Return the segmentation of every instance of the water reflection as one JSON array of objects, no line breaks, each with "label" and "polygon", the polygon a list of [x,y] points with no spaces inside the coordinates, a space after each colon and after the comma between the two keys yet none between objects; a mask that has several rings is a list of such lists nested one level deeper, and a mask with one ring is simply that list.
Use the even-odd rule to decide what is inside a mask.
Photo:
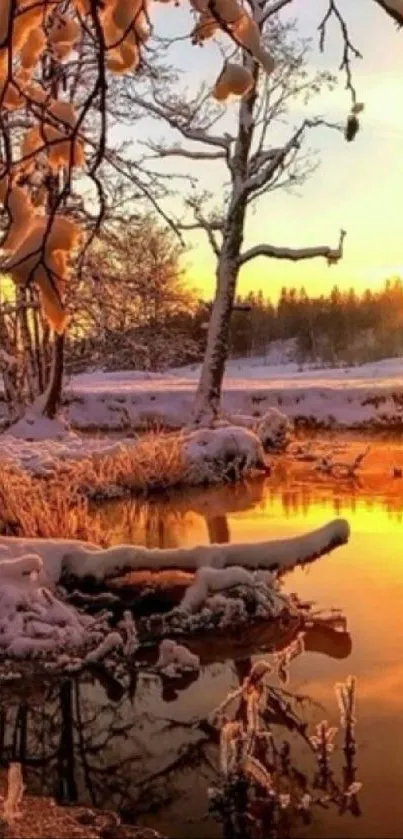
[{"label": "water reflection", "polygon": [[[321,839],[389,839],[401,837],[403,818],[403,669],[401,653],[401,605],[403,597],[402,535],[403,483],[366,477],[364,485],[333,483],[313,475],[311,481],[285,474],[270,481],[260,480],[234,488],[223,488],[168,498],[157,504],[124,503],[109,505],[102,513],[115,542],[124,540],[156,546],[190,545],[203,542],[234,540],[243,541],[292,536],[319,525],[336,514],[348,517],[352,531],[350,543],[305,569],[298,569],[285,577],[285,587],[323,610],[339,608],[346,619],[323,620],[317,615],[311,627],[291,622],[274,635],[270,625],[257,625],[234,635],[195,639],[190,646],[202,658],[201,674],[173,682],[156,676],[152,670],[156,651],[145,652],[136,671],[120,682],[100,668],[84,679],[50,687],[46,696],[2,694],[0,698],[0,760],[21,759],[25,765],[29,790],[54,794],[62,800],[79,799],[99,806],[120,808],[129,819],[141,812],[143,820],[170,836],[192,839],[220,836],[220,827],[206,817],[207,789],[217,781],[217,745],[206,722],[212,709],[248,675],[255,659],[276,653],[280,669],[283,653],[304,633],[304,650],[292,660],[289,690],[311,697],[307,712],[311,726],[324,718],[335,721],[334,683],[344,682],[350,673],[357,676],[359,778],[363,783],[360,819],[348,813],[342,819],[334,808],[319,810],[310,828],[300,827],[297,836]],[[295,743],[300,771],[305,772],[309,758],[302,742]],[[285,729],[279,724],[276,735],[284,739]]]},{"label": "water reflection", "polygon": [[[403,481],[390,479],[389,464],[385,457],[382,479],[379,468],[365,475],[360,482],[333,482],[325,476],[288,474],[285,466],[281,474],[233,488],[220,488],[168,498],[162,503],[138,507],[128,504],[115,505],[104,511],[106,528],[113,521],[114,541],[143,542],[145,518],[150,517],[149,537],[154,545],[169,544],[188,545],[222,539],[245,541],[289,537],[321,525],[336,514],[348,518],[353,533],[349,544],[303,570],[297,569],[285,578],[286,589],[324,609],[340,608],[348,621],[348,635],[307,634],[305,642],[307,652],[292,664],[292,688],[306,692],[328,710],[334,706],[334,682],[345,680],[349,672],[358,678],[359,742],[364,758],[361,768],[363,815],[359,821],[340,820],[330,812],[324,813],[310,830],[309,837],[335,838],[400,837],[403,820],[403,800],[401,794],[403,783],[403,670],[401,654],[401,605],[403,597],[402,535]],[[260,626],[248,632],[248,639],[215,639],[211,653],[208,638],[203,645],[207,665],[202,679],[185,690],[186,702],[199,707],[206,695],[211,709],[233,683],[228,677],[228,664],[217,665],[215,651],[221,646],[220,656],[246,662],[254,658],[257,648],[265,650],[265,636]],[[172,709],[182,702],[182,695],[175,697],[175,689],[167,688],[165,695]],[[160,518],[164,519],[165,536],[162,541],[156,524]],[[184,796],[189,794],[185,784]]]},{"label": "water reflection", "polygon": [[[258,651],[270,651],[272,662],[280,674],[285,665],[284,652],[290,657],[290,644],[298,638],[298,643],[291,648],[293,657],[305,656],[314,651],[340,659],[349,655],[351,640],[343,622],[337,619],[315,620],[314,625],[302,629],[298,621],[274,635],[273,628],[250,629],[238,643],[225,643],[225,639],[194,642],[202,661],[202,672],[173,680],[157,675],[152,668],[157,651],[145,652],[136,670],[118,680],[97,664],[85,677],[66,679],[18,698],[5,687],[0,700],[0,764],[3,768],[11,761],[22,762],[28,793],[54,796],[59,803],[87,803],[99,808],[116,809],[129,821],[144,820],[174,836],[200,835],[201,824],[205,837],[216,835],[217,826],[212,819],[206,819],[209,786],[218,782],[218,732],[209,721],[209,714],[235,686],[241,685],[249,674]],[[274,726],[279,748],[295,727],[289,726],[278,701],[271,711],[270,724]],[[322,712],[310,704],[298,710],[298,719],[305,719],[311,726],[321,718]],[[304,772],[307,768],[304,749],[296,755]],[[273,674],[273,696],[277,696],[279,679]],[[292,692],[285,695],[290,702]],[[190,828],[190,818],[196,819]]]},{"label": "water reflection", "polygon": [[313,481],[297,479],[283,483],[277,478],[259,478],[235,487],[227,486],[172,495],[157,501],[120,501],[107,504],[101,512],[102,523],[109,532],[112,544],[123,541],[145,544],[149,547],[174,547],[190,545],[201,541],[218,543],[232,540],[231,525],[239,522],[253,524],[254,530],[257,522],[263,520],[270,526],[278,517],[291,522],[309,520],[319,508],[324,515],[347,517],[371,514],[398,524],[403,521],[403,483],[392,479],[379,481],[379,477],[367,477],[362,486],[355,482],[335,482],[327,478],[320,481],[315,474]]}]

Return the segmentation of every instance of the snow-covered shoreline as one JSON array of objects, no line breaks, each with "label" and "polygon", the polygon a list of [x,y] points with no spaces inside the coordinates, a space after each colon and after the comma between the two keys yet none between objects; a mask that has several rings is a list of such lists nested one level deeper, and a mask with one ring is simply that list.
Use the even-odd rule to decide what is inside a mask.
[{"label": "snow-covered shoreline", "polygon": [[[394,358],[349,368],[301,368],[294,362],[270,363],[261,358],[229,360],[224,381],[222,400],[223,414],[236,425],[236,416],[245,415],[261,418],[270,408],[276,408],[301,425],[311,427],[378,430],[401,429],[403,425],[403,358]],[[63,400],[63,412],[67,425],[76,430],[86,432],[124,433],[143,430],[152,426],[177,430],[191,423],[196,388],[200,372],[200,365],[191,365],[161,373],[150,373],[133,370],[109,372],[99,370],[74,376],[66,382]],[[5,419],[5,407],[0,395],[0,421]]]},{"label": "snow-covered shoreline", "polygon": [[[278,408],[293,420],[311,426],[377,429],[397,429],[403,427],[403,359],[390,359],[353,368],[300,370],[295,363],[268,365],[261,359],[243,359],[229,362],[224,383],[222,403],[224,415],[246,415],[263,416],[270,407]],[[152,423],[174,429],[180,428],[191,420],[194,397],[200,368],[194,365],[161,374],[132,371],[110,373],[98,372],[83,374],[72,378],[65,390],[65,409],[68,422],[76,429],[86,431],[95,430],[114,431],[145,428]]]}]

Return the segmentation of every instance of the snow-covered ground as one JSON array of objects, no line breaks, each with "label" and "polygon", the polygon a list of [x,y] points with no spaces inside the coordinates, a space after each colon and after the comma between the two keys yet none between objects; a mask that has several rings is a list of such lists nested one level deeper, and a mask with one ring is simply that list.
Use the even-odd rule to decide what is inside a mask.
[{"label": "snow-covered ground", "polygon": [[[279,364],[265,363],[263,358],[233,360],[228,363],[224,384],[223,411],[234,420],[234,414],[261,416],[271,407],[276,407],[293,419],[326,426],[359,427],[400,427],[403,423],[403,358],[395,358],[351,368],[301,369],[293,361]],[[161,374],[140,373],[136,371],[107,373],[97,372],[83,374],[72,378],[66,388],[66,413],[68,421],[77,429],[126,430],[130,428],[141,428],[152,422],[175,428],[181,427],[191,419],[192,404],[200,370],[198,364]]]}]

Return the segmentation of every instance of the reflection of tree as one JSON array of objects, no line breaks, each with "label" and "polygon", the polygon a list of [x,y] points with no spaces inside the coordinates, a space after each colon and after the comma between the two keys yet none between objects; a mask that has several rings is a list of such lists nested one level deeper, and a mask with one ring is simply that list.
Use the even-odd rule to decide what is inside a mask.
[{"label": "reflection of tree", "polygon": [[177,547],[187,542],[188,538],[220,543],[230,540],[230,516],[245,513],[266,519],[268,515],[278,514],[279,501],[281,513],[288,519],[301,515],[306,516],[313,507],[322,505],[338,516],[356,512],[362,506],[370,511],[380,505],[394,520],[402,520],[403,500],[400,481],[389,479],[380,483],[379,475],[366,475],[361,484],[338,480],[312,473],[310,480],[308,475],[283,475],[280,461],[269,480],[259,477],[236,486],[213,487],[206,490],[190,490],[185,494],[174,493],[170,496],[158,501],[120,501],[106,505],[99,513],[102,525],[111,535],[112,543],[125,541],[155,547]]},{"label": "reflection of tree", "polygon": [[206,522],[210,544],[222,544],[230,541],[230,534],[227,517],[223,515],[206,517]]},{"label": "reflection of tree", "polygon": [[[0,762],[3,766],[13,759],[24,764],[25,780],[30,791],[53,796],[61,803],[82,801],[97,807],[119,810],[126,820],[134,820],[139,813],[157,811],[169,803],[181,800],[180,791],[184,783],[197,786],[203,772],[209,784],[217,782],[218,732],[204,716],[193,717],[187,702],[185,719],[180,718],[175,703],[199,676],[192,674],[175,681],[155,675],[152,666],[156,653],[150,650],[148,663],[144,660],[132,674],[125,674],[120,681],[96,665],[91,673],[50,686],[46,698],[18,700],[3,697],[0,718]],[[303,654],[303,643],[295,648],[295,640],[301,637],[301,626],[296,622],[276,638],[260,626],[260,637],[255,629],[245,630],[242,642],[233,647],[229,641],[225,650],[223,639],[209,642],[202,665],[228,659],[233,653],[236,684],[240,685],[249,676],[253,658],[262,646],[275,655],[273,660],[276,669],[287,659],[288,651],[294,647],[298,655]],[[339,658],[347,652],[346,632],[323,621],[305,630],[305,646]],[[279,738],[286,724],[279,703],[276,722]],[[286,692],[273,687],[273,696],[285,696]]]}]

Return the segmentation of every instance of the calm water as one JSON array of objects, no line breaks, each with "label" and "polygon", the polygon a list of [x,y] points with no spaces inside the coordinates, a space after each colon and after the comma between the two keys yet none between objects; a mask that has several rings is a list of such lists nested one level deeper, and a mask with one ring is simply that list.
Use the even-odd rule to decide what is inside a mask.
[{"label": "calm water", "polygon": [[[380,495],[369,501],[362,492],[302,485],[281,489],[258,483],[243,489],[220,489],[140,510],[134,505],[111,506],[105,514],[115,542],[130,539],[152,545],[178,545],[230,539],[244,541],[297,535],[339,514],[349,519],[352,530],[351,543],[304,570],[297,570],[286,577],[286,588],[323,609],[340,608],[346,619],[348,632],[336,638],[330,632],[307,635],[305,652],[292,663],[289,689],[304,693],[323,706],[325,710],[311,709],[307,716],[312,723],[325,717],[335,724],[339,721],[333,685],[353,673],[357,678],[357,704],[358,778],[364,785],[359,797],[361,816],[339,815],[335,809],[315,811],[313,827],[299,831],[298,836],[331,837],[403,837],[403,621],[402,502],[396,497],[388,501]],[[207,788],[214,782],[217,751],[198,724],[242,678],[253,658],[268,654],[260,651],[271,643],[262,627],[229,642],[224,636],[197,649],[204,665],[197,680],[181,682],[175,690],[145,670],[125,691],[113,682],[88,681],[77,684],[68,682],[53,689],[46,698],[8,697],[5,703],[0,728],[3,760],[21,754],[26,765],[26,780],[32,791],[55,794],[60,798],[92,802],[100,807],[119,807],[129,818],[141,811],[141,820],[173,837],[220,837],[220,827],[207,816]],[[296,757],[303,770],[308,759],[297,743]]]}]

